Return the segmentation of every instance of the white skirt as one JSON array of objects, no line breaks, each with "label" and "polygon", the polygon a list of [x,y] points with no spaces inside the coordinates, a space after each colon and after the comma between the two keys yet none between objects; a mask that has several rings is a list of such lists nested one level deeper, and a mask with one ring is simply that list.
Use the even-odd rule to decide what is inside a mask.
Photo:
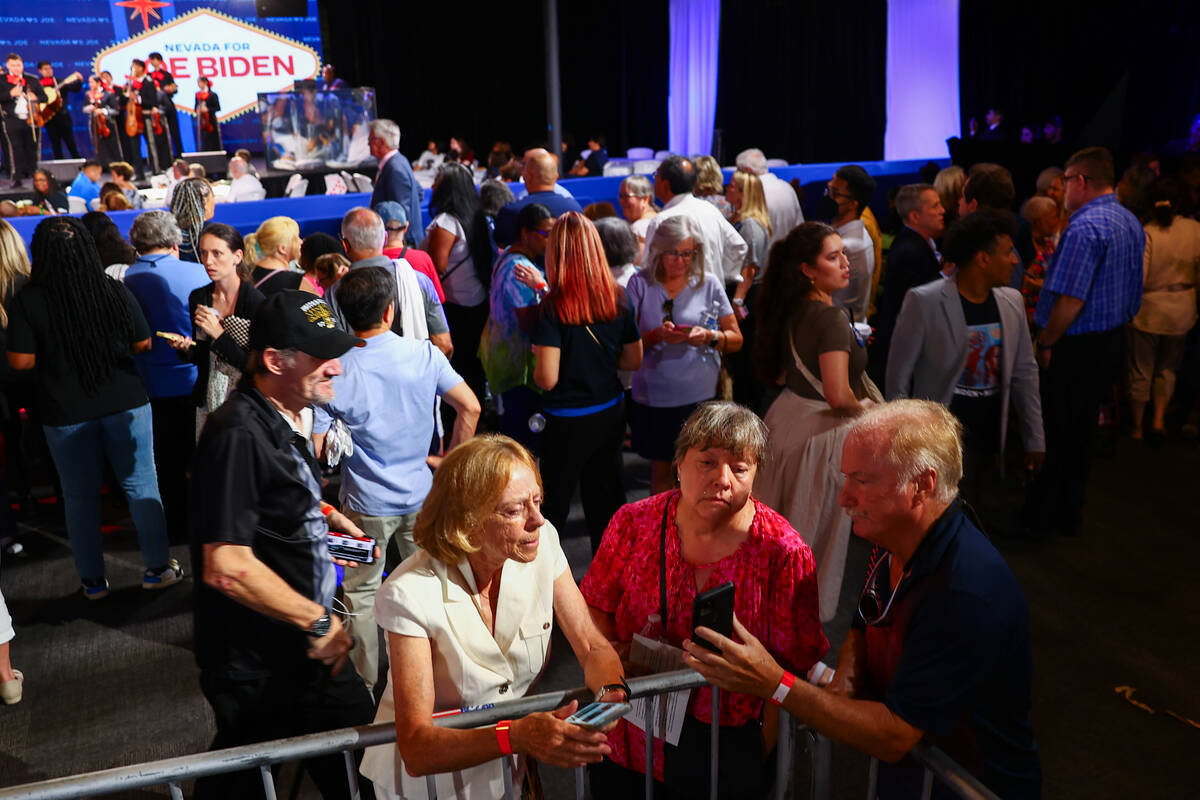
[{"label": "white skirt", "polygon": [[827,402],[803,398],[785,388],[768,410],[765,421],[770,433],[768,460],[757,476],[754,491],[758,499],[784,516],[811,548],[815,560],[819,590],[820,618],[823,623],[830,621],[836,613],[844,572],[852,521],[838,505],[838,496],[844,481],[840,468],[843,445],[852,419],[835,414]]}]

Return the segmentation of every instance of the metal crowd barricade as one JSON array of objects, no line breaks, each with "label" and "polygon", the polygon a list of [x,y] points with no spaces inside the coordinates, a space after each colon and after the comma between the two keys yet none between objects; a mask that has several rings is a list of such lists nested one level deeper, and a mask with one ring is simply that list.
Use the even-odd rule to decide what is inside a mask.
[{"label": "metal crowd barricade", "polygon": [[[188,780],[255,768],[259,770],[267,800],[276,800],[272,765],[341,753],[345,760],[348,783],[353,800],[360,798],[354,752],[367,747],[395,742],[395,728],[390,722],[330,731],[122,767],[0,789],[0,800],[54,800],[106,794],[166,784],[173,799],[183,799],[181,784]],[[587,701],[592,696],[586,686],[500,702],[489,708],[435,718],[435,725],[458,729],[482,727],[540,711],[550,711],[574,700]],[[925,798],[929,798],[934,775],[965,800],[999,800],[938,748],[920,745],[912,753],[927,768]],[[633,698],[649,698],[646,720],[654,720],[659,695],[706,685],[702,677],[690,669],[628,679]],[[827,800],[830,796],[830,741],[811,729],[803,728],[805,749],[811,760],[810,797],[814,800]],[[793,719],[780,710],[774,797],[778,800],[790,797],[793,774]],[[711,758],[710,798],[717,798],[718,758]],[[510,770],[504,768],[506,800],[516,800]],[[575,770],[577,800],[584,796],[585,769]],[[715,717],[711,729],[712,753],[719,752],[719,725]],[[646,798],[653,798],[653,769],[646,776]],[[877,765],[873,758],[869,799],[874,800],[874,778]],[[652,764],[653,738],[647,737],[647,765]],[[435,797],[434,776],[426,778],[430,797]],[[713,708],[718,705],[718,690],[714,687]]]}]

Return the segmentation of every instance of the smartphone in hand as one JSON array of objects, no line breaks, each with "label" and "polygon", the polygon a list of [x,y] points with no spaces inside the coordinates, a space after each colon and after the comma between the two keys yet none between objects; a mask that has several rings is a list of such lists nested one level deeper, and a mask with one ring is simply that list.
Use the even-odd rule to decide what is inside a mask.
[{"label": "smartphone in hand", "polygon": [[632,706],[626,702],[593,702],[579,709],[564,721],[587,728],[599,730],[624,716],[631,710]]},{"label": "smartphone in hand", "polygon": [[715,652],[719,652],[718,647],[695,633],[695,628],[703,626],[713,630],[728,638],[733,638],[733,619],[735,592],[735,585],[731,580],[699,595],[694,598],[692,624],[692,641],[698,645]]}]

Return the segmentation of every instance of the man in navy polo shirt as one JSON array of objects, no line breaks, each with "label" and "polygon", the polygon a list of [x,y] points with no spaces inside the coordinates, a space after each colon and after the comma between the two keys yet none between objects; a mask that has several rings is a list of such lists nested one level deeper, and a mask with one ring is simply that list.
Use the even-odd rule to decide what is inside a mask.
[{"label": "man in navy polo shirt", "polygon": [[854,533],[875,544],[870,571],[851,630],[839,653],[837,674],[827,691],[786,673],[735,618],[734,632],[741,645],[702,626],[697,633],[721,647],[718,655],[685,641],[686,662],[719,688],[767,697],[816,730],[887,762],[879,771],[879,798],[920,798],[924,770],[906,755],[921,740],[937,745],[1002,798],[1040,798],[1041,771],[1029,718],[1032,672],[1027,606],[1022,590],[1003,559],[980,532],[956,495],[962,472],[961,425],[945,407],[929,401],[900,400],[871,409],[852,425],[844,446],[841,468],[846,480],[838,500],[854,521]]}]

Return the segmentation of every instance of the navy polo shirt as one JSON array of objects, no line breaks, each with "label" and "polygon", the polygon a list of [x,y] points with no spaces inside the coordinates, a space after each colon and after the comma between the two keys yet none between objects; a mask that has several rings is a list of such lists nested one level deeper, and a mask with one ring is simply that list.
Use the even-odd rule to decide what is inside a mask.
[{"label": "navy polo shirt", "polygon": [[[1003,798],[1040,798],[1041,770],[1028,713],[1031,703],[1032,667],[1027,604],[1019,584],[1001,555],[968,518],[957,501],[936,521],[907,566],[908,575],[899,582],[889,615],[878,625],[866,627],[868,665],[873,683],[884,704],[906,722],[926,732],[926,740],[936,744]],[[881,765],[879,798],[920,797],[922,770],[907,758],[896,765]],[[856,615],[855,626],[863,629],[863,620]]]}]

